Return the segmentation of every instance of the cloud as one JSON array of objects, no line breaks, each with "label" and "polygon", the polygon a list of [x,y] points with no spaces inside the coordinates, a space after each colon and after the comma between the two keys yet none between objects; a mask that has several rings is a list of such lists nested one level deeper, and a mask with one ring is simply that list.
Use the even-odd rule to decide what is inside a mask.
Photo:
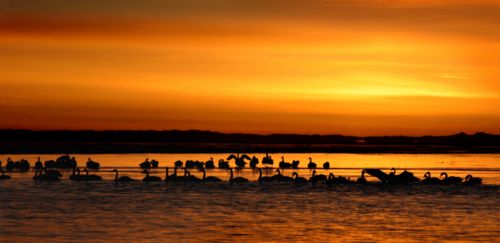
[{"label": "cloud", "polygon": [[[233,1],[229,0],[214,0],[210,1],[194,0],[172,0],[168,1],[150,0],[141,1],[123,0],[75,0],[71,1],[59,0],[35,1],[37,0],[15,1],[0,0],[0,12],[4,17],[0,21],[0,29],[13,31],[17,27],[27,31],[67,31],[80,29],[85,32],[93,29],[100,34],[111,31],[111,33],[133,29],[145,29],[153,33],[159,28],[147,28],[148,24],[156,27],[155,23],[178,23],[189,22],[193,25],[200,25],[199,29],[215,30],[228,22],[243,23],[251,23],[265,27],[265,22],[272,23],[283,29],[293,29],[293,24],[302,23],[324,26],[333,30],[337,28],[368,29],[405,32],[409,31],[428,32],[438,35],[452,35],[499,39],[500,31],[493,23],[500,23],[500,3],[493,1],[425,1],[403,0],[397,1],[375,0],[356,0],[352,1],[336,0],[248,0]],[[176,34],[183,31],[179,28],[169,28],[159,31],[165,34]],[[238,26],[233,26],[232,31],[238,32]],[[242,30],[249,26],[241,25]]]}]

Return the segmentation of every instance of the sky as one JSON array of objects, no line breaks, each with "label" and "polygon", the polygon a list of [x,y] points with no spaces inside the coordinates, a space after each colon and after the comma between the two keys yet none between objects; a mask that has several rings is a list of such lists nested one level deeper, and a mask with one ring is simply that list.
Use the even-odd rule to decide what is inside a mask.
[{"label": "sky", "polygon": [[117,129],[150,130],[188,129],[267,134],[278,133],[368,135],[442,135],[460,132],[474,133],[479,131],[500,134],[500,1],[484,0],[215,0],[0,0],[0,128],[43,129]]}]

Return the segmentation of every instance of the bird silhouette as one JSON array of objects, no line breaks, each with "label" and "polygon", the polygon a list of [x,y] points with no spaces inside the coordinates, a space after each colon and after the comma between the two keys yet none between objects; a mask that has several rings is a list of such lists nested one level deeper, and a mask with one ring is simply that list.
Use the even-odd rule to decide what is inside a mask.
[{"label": "bird silhouette", "polygon": [[262,160],[262,164],[264,165],[268,165],[272,166],[274,162],[271,156],[270,157],[268,153],[266,153],[266,155]]},{"label": "bird silhouette", "polygon": [[275,178],[273,177],[266,176],[262,176],[262,169],[259,168],[258,171],[259,173],[258,182],[262,183],[263,182],[268,182],[275,181]]},{"label": "bird silhouette", "polygon": [[287,169],[292,168],[292,164],[288,162],[285,162],[285,160],[283,156],[281,158],[282,160],[279,164],[279,168],[283,169]]},{"label": "bird silhouette", "polygon": [[221,158],[218,162],[218,168],[223,169],[228,169],[230,168],[229,163],[229,162],[222,159]]},{"label": "bird silhouette", "polygon": [[145,169],[150,169],[151,167],[151,163],[147,157],[146,160],[143,162],[139,164],[140,168]]},{"label": "bird silhouette", "polygon": [[327,160],[323,165],[324,170],[325,169],[329,169],[330,168],[330,164]]},{"label": "bird silhouette", "polygon": [[[165,181],[168,182],[180,182],[184,181],[185,177],[186,176],[179,176],[177,175],[177,171],[178,167],[174,167],[174,173],[170,175],[169,174],[169,169],[170,168],[166,167],[166,174]],[[185,175],[187,175],[187,171],[185,169]]]},{"label": "bird silhouette", "polygon": [[431,174],[428,170],[424,175],[424,179],[421,182],[422,184],[427,185],[437,185],[441,183],[442,182],[438,179],[440,178],[432,177],[431,178]]},{"label": "bird silhouette", "polygon": [[292,177],[282,175],[280,169],[276,169],[275,172],[276,174],[271,178],[274,178],[275,181],[284,182],[288,182],[293,181]]},{"label": "bird silhouette", "polygon": [[214,169],[215,167],[214,161],[212,157],[210,157],[210,159],[205,162],[205,168],[208,169]]},{"label": "bird silhouette", "polygon": [[78,168],[73,168],[72,175],[70,175],[69,179],[74,181],[78,181],[82,180],[80,173],[80,169]]},{"label": "bird silhouette", "polygon": [[202,177],[203,182],[220,182],[223,181],[219,178],[214,176],[208,176],[207,178],[205,169],[202,170],[203,174],[203,179]]},{"label": "bird silhouette", "polygon": [[176,167],[182,167],[183,166],[183,162],[181,160],[177,160],[177,162],[176,160],[174,164],[175,166]]},{"label": "bird silhouette", "polygon": [[245,178],[241,177],[234,177],[233,179],[233,169],[231,168],[229,168],[230,172],[230,177],[229,182],[232,183],[241,184],[250,182],[249,181],[249,180]]},{"label": "bird silhouette", "polygon": [[322,174],[318,175],[316,175],[316,170],[313,170],[312,175],[309,179],[310,182],[314,184],[315,184],[322,181],[326,181],[327,179],[327,177],[326,176]]},{"label": "bird silhouette", "polygon": [[317,164],[313,162],[311,157],[307,158],[309,159],[308,168],[311,169],[316,169],[317,165]]},{"label": "bird silhouette", "polygon": [[144,170],[143,173],[147,175],[143,178],[144,183],[145,182],[157,182],[161,181],[161,178],[157,176],[150,176],[150,174],[148,170]]},{"label": "bird silhouette", "polygon": [[299,177],[298,173],[297,172],[293,172],[292,175],[292,177],[295,183],[300,184],[307,184],[309,182],[306,178],[302,177]]},{"label": "bird silhouette", "polygon": [[387,179],[386,183],[395,185],[408,184],[416,182],[417,182],[421,181],[412,174],[414,173],[409,172],[406,170],[405,170],[401,173],[397,175],[396,174],[396,169],[392,167],[391,171],[387,177]]},{"label": "bird silhouette", "polygon": [[37,169],[41,171],[43,167],[43,163],[41,162],[40,157],[38,157],[37,162],[35,164],[34,169],[37,170]]},{"label": "bird silhouette", "polygon": [[330,173],[328,177],[326,182],[330,185],[333,184],[347,184],[351,183],[350,179],[342,176],[335,177],[333,173]]},{"label": "bird silhouette", "polygon": [[43,170],[35,170],[35,174],[33,178],[36,181],[59,181],[62,176],[62,175],[59,171],[55,170],[48,170],[45,168],[41,169]]},{"label": "bird silhouette", "polygon": [[253,169],[257,168],[257,166],[259,162],[258,158],[255,156],[253,156],[250,162],[250,167]]},{"label": "bird silhouette", "polygon": [[235,161],[236,166],[239,168],[244,168],[247,162],[244,161],[247,160],[251,161],[251,158],[246,154],[241,155],[241,156],[238,154],[231,154],[227,159],[228,161],[232,159],[236,160]]},{"label": "bird silhouette", "polygon": [[462,183],[463,179],[459,177],[453,176],[447,176],[449,175],[445,172],[442,172],[440,176],[441,177],[445,176],[443,177],[445,178],[441,179],[440,184],[445,185],[459,184]]},{"label": "bird silhouette", "polygon": [[102,177],[94,174],[89,174],[89,173],[88,169],[87,169],[82,170],[86,173],[84,177],[83,178],[84,180],[89,181],[95,181],[102,180]]},{"label": "bird silhouette", "polygon": [[9,157],[8,159],[7,157],[7,162],[6,167],[5,165],[7,171],[13,171],[15,166],[15,164],[13,160]]},{"label": "bird silhouette", "polygon": [[364,168],[361,173],[361,175],[357,180],[356,182],[359,184],[366,184],[367,182],[367,181],[364,176],[366,172],[366,171]]},{"label": "bird silhouette", "polygon": [[189,182],[194,183],[200,182],[203,180],[193,175],[191,175],[189,171],[188,171],[186,175],[185,176],[185,182]]},{"label": "bird silhouette", "polygon": [[150,163],[151,163],[151,167],[154,168],[158,168],[159,164],[159,161],[158,161],[154,159],[152,159]]},{"label": "bird silhouette", "polygon": [[115,177],[114,181],[117,182],[128,182],[135,181],[135,180],[127,176],[123,176],[119,177],[119,173],[117,169],[114,169],[113,172],[115,173]]},{"label": "bird silhouette", "polygon": [[466,186],[478,185],[482,184],[482,178],[478,177],[473,177],[472,175],[468,175],[465,177],[465,181],[462,184]]},{"label": "bird silhouette", "polygon": [[86,164],[86,167],[89,169],[99,170],[100,166],[100,163],[96,162],[92,160],[90,159],[92,158],[88,158],[88,160]]}]

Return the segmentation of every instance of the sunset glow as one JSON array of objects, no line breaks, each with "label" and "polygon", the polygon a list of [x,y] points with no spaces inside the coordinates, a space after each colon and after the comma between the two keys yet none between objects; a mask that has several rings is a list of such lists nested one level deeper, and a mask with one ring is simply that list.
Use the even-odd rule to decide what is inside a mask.
[{"label": "sunset glow", "polygon": [[216,0],[212,1],[190,0],[158,1],[154,0],[18,1],[0,0],[0,128],[51,129],[197,129],[227,132],[264,133],[307,133],[361,135],[443,135],[462,131],[500,133],[500,27],[500,3],[496,1],[403,0],[399,1],[367,0],[344,1],[332,0]]}]

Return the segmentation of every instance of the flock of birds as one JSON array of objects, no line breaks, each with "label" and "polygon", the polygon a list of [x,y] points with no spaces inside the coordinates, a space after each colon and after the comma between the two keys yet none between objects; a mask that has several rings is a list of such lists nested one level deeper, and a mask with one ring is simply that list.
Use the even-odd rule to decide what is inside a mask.
[{"label": "flock of birds", "polygon": [[[468,175],[464,178],[449,175],[445,172],[441,173],[440,178],[432,177],[430,172],[426,172],[422,179],[415,177],[413,173],[406,170],[398,174],[394,168],[388,174],[380,169],[363,169],[359,178],[355,181],[343,176],[336,176],[332,173],[325,175],[316,173],[317,164],[309,157],[308,169],[312,170],[312,174],[309,178],[301,177],[295,170],[290,177],[281,173],[283,169],[298,169],[299,161],[286,162],[283,156],[273,176],[263,176],[262,168],[257,168],[259,161],[255,156],[232,154],[225,160],[219,160],[218,168],[227,170],[230,174],[228,182],[238,184],[249,183],[249,179],[239,176],[234,176],[233,168],[229,166],[229,160],[235,160],[236,170],[245,168],[248,160],[251,168],[258,171],[259,175],[257,182],[261,183],[270,182],[284,182],[300,184],[315,184],[319,183],[334,184],[367,184],[365,173],[378,179],[380,183],[394,185],[420,184],[429,185],[475,185],[482,184],[482,178]],[[206,169],[212,169],[216,168],[212,157],[207,162],[189,160],[185,162],[179,161],[174,162],[173,174],[169,173],[170,167],[165,167],[165,178],[150,175],[149,169],[158,168],[159,164],[158,160],[151,160],[147,159],[139,165],[145,175],[142,180],[148,182],[158,182],[162,181],[169,182],[197,183],[204,182],[223,182],[221,178],[206,175]],[[59,181],[62,176],[60,169],[72,169],[73,173],[69,176],[69,180],[78,181],[95,181],[102,180],[101,176],[94,174],[90,174],[90,170],[99,171],[100,163],[88,159],[85,169],[81,170],[77,165],[76,159],[66,154],[54,160],[50,160],[42,163],[40,159],[35,163],[33,181]],[[9,157],[4,171],[0,160],[0,180],[12,179],[5,172],[17,171],[26,172],[31,169],[28,160],[12,161]],[[119,171],[114,168],[115,177],[114,182],[128,182],[136,180],[128,176],[119,176]],[[262,160],[262,164],[270,166],[274,164],[272,157],[267,154]],[[202,179],[191,174],[189,169],[197,169],[203,173]],[[323,169],[330,169],[330,162],[324,162]],[[178,174],[179,169],[183,170],[183,175]]]}]

